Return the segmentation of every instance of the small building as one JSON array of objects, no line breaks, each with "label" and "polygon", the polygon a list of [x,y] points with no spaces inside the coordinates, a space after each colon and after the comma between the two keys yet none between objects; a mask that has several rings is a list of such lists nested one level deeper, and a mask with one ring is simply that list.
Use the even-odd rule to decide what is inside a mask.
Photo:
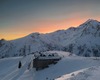
[{"label": "small building", "polygon": [[33,61],[33,67],[37,69],[35,70],[39,70],[49,67],[50,64],[55,64],[62,58],[60,57],[59,57],[57,53],[54,53],[50,54],[47,53],[43,54],[37,54],[35,55],[35,59]]}]

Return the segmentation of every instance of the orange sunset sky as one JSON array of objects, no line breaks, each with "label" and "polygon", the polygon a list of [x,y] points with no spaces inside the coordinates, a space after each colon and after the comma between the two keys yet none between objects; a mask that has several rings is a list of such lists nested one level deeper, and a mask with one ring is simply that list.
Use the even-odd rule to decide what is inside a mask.
[{"label": "orange sunset sky", "polygon": [[23,37],[31,33],[37,32],[42,33],[49,33],[57,30],[64,29],[68,29],[70,27],[76,27],[83,23],[84,22],[89,19],[95,19],[99,21],[100,21],[100,1],[98,0],[4,0],[6,1],[1,0],[0,3],[0,39],[3,38],[7,40],[10,40],[18,38]]}]

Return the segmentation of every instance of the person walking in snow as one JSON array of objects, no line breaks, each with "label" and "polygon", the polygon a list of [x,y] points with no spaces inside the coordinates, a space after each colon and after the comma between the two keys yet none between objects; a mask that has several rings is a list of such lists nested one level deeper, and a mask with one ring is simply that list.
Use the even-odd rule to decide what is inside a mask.
[{"label": "person walking in snow", "polygon": [[21,61],[19,61],[18,68],[21,68],[22,65]]}]

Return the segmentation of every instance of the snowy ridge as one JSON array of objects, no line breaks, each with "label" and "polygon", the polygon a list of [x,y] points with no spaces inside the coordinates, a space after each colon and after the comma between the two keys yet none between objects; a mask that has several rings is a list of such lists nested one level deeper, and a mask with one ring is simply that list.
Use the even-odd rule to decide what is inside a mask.
[{"label": "snowy ridge", "polygon": [[74,72],[70,73],[71,74],[64,75],[61,77],[57,79],[54,80],[100,80],[100,75],[99,77],[100,73],[100,66],[97,67],[96,65],[96,67],[92,67],[84,69]]},{"label": "snowy ridge", "polygon": [[88,20],[87,21],[76,28],[72,27],[66,30],[59,30],[52,33],[44,34],[37,33],[33,33],[25,37],[18,39],[9,41],[3,40],[5,41],[0,40],[0,57],[3,58],[1,57],[17,56],[21,56],[26,55],[31,53],[42,52],[52,50],[57,50],[69,52],[74,53],[77,55],[82,56],[100,56],[100,22],[96,20],[90,19]]}]

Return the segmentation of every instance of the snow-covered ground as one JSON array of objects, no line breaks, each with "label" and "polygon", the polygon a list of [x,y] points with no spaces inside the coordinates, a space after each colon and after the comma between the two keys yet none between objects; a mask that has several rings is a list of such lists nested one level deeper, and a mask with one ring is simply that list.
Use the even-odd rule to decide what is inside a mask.
[{"label": "snow-covered ground", "polygon": [[84,69],[77,71],[73,72],[69,74],[64,75],[57,79],[54,80],[100,80],[100,66],[94,66],[96,67],[92,67]]},{"label": "snow-covered ground", "polygon": [[[23,78],[25,79],[22,79],[23,75],[25,75],[27,73],[29,74],[26,76],[30,76],[30,78],[32,77],[33,73],[32,74],[33,69],[30,70],[32,71],[28,71],[27,67],[28,69],[28,65],[31,61],[33,57],[34,58],[31,54],[30,56],[23,57],[19,57],[15,58],[16,57],[12,58],[7,58],[9,59],[5,58],[7,59],[1,59],[0,62],[0,80],[27,80],[29,79]],[[22,63],[22,66],[19,70],[18,65],[19,61],[23,62]],[[34,78],[31,79],[30,80],[34,80],[32,79]]]},{"label": "snow-covered ground", "polygon": [[[75,76],[79,76],[78,75],[83,77],[85,76],[87,77],[89,75],[94,75],[93,77],[93,80],[98,80],[99,80],[98,76],[100,72],[100,60],[97,60],[93,58],[86,57],[70,56],[69,57],[68,53],[60,52],[58,54],[62,53],[63,55],[60,56],[64,56],[58,63],[54,65],[55,64],[50,65],[49,67],[42,70],[36,71],[32,68],[28,70],[28,65],[34,57],[35,56],[31,55],[24,57],[16,57],[1,59],[0,62],[0,80],[51,80],[55,79],[59,80],[80,80],[82,79],[78,79],[75,77],[75,79],[68,79],[67,78],[66,76],[68,75],[69,77],[68,78],[71,76],[69,75]],[[20,60],[22,62],[22,66],[19,70],[18,68],[18,64]],[[81,78],[85,80],[91,80],[92,76],[90,79],[87,79]],[[96,68],[91,68],[89,67],[94,67],[92,66],[96,66]],[[94,76],[98,77],[96,78],[98,79],[94,79],[96,77]],[[83,74],[86,73],[86,75]],[[84,75],[81,75],[82,74]],[[59,78],[60,77],[62,78]],[[60,79],[57,79],[58,78]],[[96,75],[97,74],[97,76]]]}]

